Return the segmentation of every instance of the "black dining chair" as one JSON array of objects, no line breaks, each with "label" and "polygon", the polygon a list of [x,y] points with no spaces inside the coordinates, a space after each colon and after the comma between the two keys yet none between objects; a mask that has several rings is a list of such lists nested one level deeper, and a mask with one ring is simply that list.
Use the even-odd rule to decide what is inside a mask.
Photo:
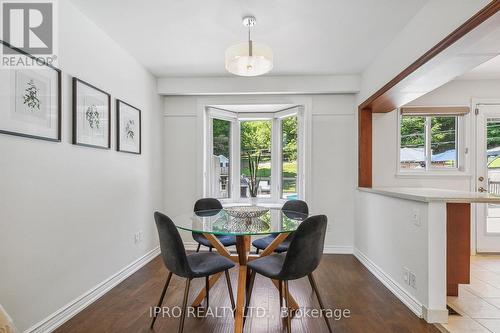
[{"label": "black dining chair", "polygon": [[[158,303],[157,308],[161,307],[168,287],[173,274],[187,279],[186,280],[184,295],[178,332],[182,332],[183,328],[189,291],[190,283],[193,278],[198,278],[205,277],[206,297],[206,306],[208,309],[209,303],[209,276],[221,272],[225,272],[226,279],[231,303],[233,310],[235,306],[229,273],[229,269],[235,266],[231,260],[218,254],[209,252],[186,255],[185,249],[180,235],[172,220],[168,216],[155,211],[154,216],[159,235],[161,254],[164,263],[169,272],[167,279]],[[152,329],[157,318],[156,311],[149,327]]]},{"label": "black dining chair", "polygon": [[[287,202],[283,205],[282,210],[286,216],[294,212],[298,212],[301,216],[308,215],[309,211],[308,206],[306,202],[301,200],[292,200]],[[269,246],[279,234],[275,233],[270,235],[253,241],[252,244],[256,249],[256,254],[258,254],[260,250],[263,250]],[[293,233],[289,233],[291,234],[273,251],[279,253],[286,252],[293,237]],[[288,216],[291,218],[296,218],[293,216]]]},{"label": "black dining chair", "polygon": [[[285,300],[287,309],[287,332],[291,333],[291,321],[289,301],[289,288],[288,281],[297,279],[308,276],[310,284],[316,295],[322,312],[324,312],[324,306],[312,274],[319,264],[323,253],[323,249],[327,226],[327,217],[324,215],[316,215],[308,218],[299,225],[286,253],[274,254],[251,261],[247,265],[252,272],[250,276],[249,285],[247,293],[246,310],[249,305],[256,273],[258,273],[266,277],[279,281],[280,307],[282,306],[282,292],[284,283]],[[323,313],[329,332],[332,332],[330,324],[325,314]]]},{"label": "black dining chair", "polygon": [[[218,199],[212,198],[204,198],[196,201],[194,207],[194,212],[202,214],[200,212],[212,210],[223,209],[222,205]],[[192,237],[198,244],[196,252],[199,252],[201,245],[208,247],[210,252],[212,252],[213,247],[209,240],[201,233],[192,232]],[[236,245],[236,240],[235,236],[215,235],[216,238],[225,246],[231,246]],[[207,214],[203,214],[203,216],[208,216]]]}]

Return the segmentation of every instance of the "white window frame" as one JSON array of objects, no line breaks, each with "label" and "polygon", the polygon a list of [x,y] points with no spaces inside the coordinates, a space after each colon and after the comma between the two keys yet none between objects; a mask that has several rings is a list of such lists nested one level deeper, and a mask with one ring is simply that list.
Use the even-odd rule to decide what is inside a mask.
[{"label": "white window frame", "polygon": [[207,177],[205,177],[205,196],[213,196],[211,191],[214,179],[212,179],[212,165],[210,157],[213,153],[213,119],[215,118],[231,122],[230,155],[230,181],[229,198],[219,199],[223,204],[232,203],[245,203],[250,200],[247,198],[240,198],[241,152],[240,144],[241,140],[240,125],[242,121],[248,121],[267,120],[272,121],[271,144],[271,194],[270,198],[259,198],[259,202],[272,204],[273,203],[282,204],[287,200],[282,198],[281,188],[282,176],[282,152],[281,123],[282,119],[296,115],[298,118],[298,150],[297,173],[297,194],[299,199],[304,199],[305,195],[305,143],[305,125],[304,108],[298,105],[288,109],[276,112],[234,112],[207,106],[205,110],[206,114],[206,132],[205,145],[206,149],[204,166]]},{"label": "white window frame", "polygon": [[[438,176],[449,175],[462,175],[465,173],[466,163],[465,157],[467,152],[465,136],[465,129],[466,115],[438,115],[417,115],[419,114],[411,115],[412,114],[403,115],[398,108],[397,111],[397,145],[396,174],[397,176],[416,175],[434,175]],[[432,167],[431,158],[431,117],[457,117],[456,128],[456,139],[457,161],[457,166],[453,168],[438,168]],[[426,165],[425,169],[408,169],[410,170],[401,169],[400,155],[401,143],[401,121],[403,116],[425,117],[425,149]]]}]

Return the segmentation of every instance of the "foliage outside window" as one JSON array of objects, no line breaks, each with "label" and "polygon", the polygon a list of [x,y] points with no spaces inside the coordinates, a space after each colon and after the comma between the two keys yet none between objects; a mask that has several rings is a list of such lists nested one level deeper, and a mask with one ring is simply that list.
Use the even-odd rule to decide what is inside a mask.
[{"label": "foliage outside window", "polygon": [[213,119],[212,125],[213,137],[213,161],[216,171],[214,175],[214,183],[215,189],[212,191],[215,192],[214,196],[220,199],[230,198],[230,162],[231,158],[230,153],[231,122],[229,121],[218,119]]},{"label": "foliage outside window", "polygon": [[446,170],[458,168],[458,116],[424,116],[404,115],[401,117],[400,132],[400,170],[437,170],[442,169]]},{"label": "foliage outside window", "polygon": [[298,158],[298,120],[297,116],[283,118],[281,127],[282,145],[282,161],[281,198],[286,199],[292,199],[297,198],[297,180]]},{"label": "foliage outside window", "polygon": [[251,197],[271,197],[271,155],[272,143],[271,139],[272,127],[272,121],[268,120],[259,120],[257,121],[243,121],[240,123],[241,157],[241,186],[240,195],[242,198]]}]

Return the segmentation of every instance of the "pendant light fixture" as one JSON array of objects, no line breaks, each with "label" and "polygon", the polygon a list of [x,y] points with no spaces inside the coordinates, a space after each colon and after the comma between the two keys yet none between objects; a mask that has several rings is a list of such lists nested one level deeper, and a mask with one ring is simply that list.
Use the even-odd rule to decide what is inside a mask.
[{"label": "pendant light fixture", "polygon": [[270,47],[261,43],[257,43],[251,40],[251,27],[256,26],[256,19],[252,16],[247,16],[243,18],[243,25],[248,28],[248,41],[230,46],[225,53],[225,67],[227,71],[233,74],[241,76],[256,76],[264,74],[270,71],[273,67],[273,53]]}]

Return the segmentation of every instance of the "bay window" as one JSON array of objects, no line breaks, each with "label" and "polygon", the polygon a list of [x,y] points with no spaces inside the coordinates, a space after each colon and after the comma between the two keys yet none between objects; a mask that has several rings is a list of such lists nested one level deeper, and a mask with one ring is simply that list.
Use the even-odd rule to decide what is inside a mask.
[{"label": "bay window", "polygon": [[205,181],[206,195],[214,197],[227,202],[241,202],[248,201],[250,197],[255,197],[264,202],[277,202],[297,199],[303,197],[302,178],[299,172],[303,163],[303,154],[301,146],[303,142],[303,109],[298,106],[283,111],[273,112],[233,112],[210,107],[207,108],[206,171]]}]

